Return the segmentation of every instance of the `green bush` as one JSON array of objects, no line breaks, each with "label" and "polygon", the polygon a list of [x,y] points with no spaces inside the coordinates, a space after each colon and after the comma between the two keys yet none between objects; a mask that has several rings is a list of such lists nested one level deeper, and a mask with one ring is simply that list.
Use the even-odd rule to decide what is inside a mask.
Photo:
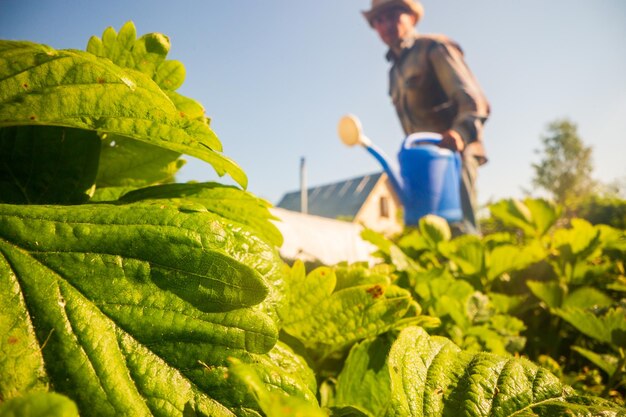
[{"label": "green bush", "polygon": [[615,197],[605,197],[595,196],[582,203],[578,210],[578,215],[593,224],[605,224],[620,229],[626,229],[626,200]]}]

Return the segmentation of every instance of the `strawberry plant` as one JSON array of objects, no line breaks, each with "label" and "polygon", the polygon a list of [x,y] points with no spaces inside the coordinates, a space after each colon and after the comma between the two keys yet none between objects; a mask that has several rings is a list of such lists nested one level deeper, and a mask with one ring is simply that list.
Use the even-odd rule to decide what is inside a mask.
[{"label": "strawberry plant", "polygon": [[[277,254],[283,238],[271,221],[268,203],[245,191],[246,175],[225,154],[199,102],[175,92],[184,80],[184,65],[167,59],[169,38],[156,32],[138,37],[131,21],[117,32],[111,27],[89,41],[87,51],[63,50],[23,41],[0,41],[0,416],[345,416],[415,416],[478,415],[483,416],[624,415],[618,405],[593,396],[580,396],[545,369],[508,353],[519,351],[521,326],[511,319],[516,298],[492,295],[506,285],[506,275],[526,265],[534,255],[512,247],[509,237],[459,245],[436,223],[423,225],[423,236],[414,242],[415,259],[392,242],[372,234],[389,260],[388,266],[340,265],[306,271],[301,263],[287,267]],[[229,174],[242,188],[214,183],[172,183],[184,153],[207,161],[219,175]],[[425,333],[441,326],[464,350],[447,338]],[[505,355],[477,352],[486,348]],[[612,375],[622,375],[619,362]]]}]

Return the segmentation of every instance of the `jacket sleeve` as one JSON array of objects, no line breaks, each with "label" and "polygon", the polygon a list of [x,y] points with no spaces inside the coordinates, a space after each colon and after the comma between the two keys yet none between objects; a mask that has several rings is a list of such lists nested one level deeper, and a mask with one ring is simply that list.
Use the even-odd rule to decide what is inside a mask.
[{"label": "jacket sleeve", "polygon": [[448,98],[458,107],[457,115],[453,122],[452,128],[461,135],[466,144],[482,140],[483,126],[490,113],[490,106],[476,79],[466,64],[460,47],[451,41],[438,41],[430,48],[429,57],[437,77]]}]

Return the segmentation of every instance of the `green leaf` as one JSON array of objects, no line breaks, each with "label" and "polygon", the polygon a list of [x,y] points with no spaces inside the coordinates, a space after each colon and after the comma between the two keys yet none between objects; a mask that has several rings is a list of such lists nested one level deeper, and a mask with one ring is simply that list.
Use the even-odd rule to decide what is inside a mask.
[{"label": "green leaf", "polygon": [[440,246],[441,253],[458,266],[464,274],[472,275],[480,274],[484,269],[484,247],[481,239],[473,235],[462,235],[449,242],[442,243]]},{"label": "green leaf", "polygon": [[181,62],[165,59],[170,49],[170,41],[168,37],[159,33],[149,33],[136,40],[136,29],[133,22],[129,21],[124,24],[120,30],[119,35],[111,26],[104,31],[101,39],[95,36],[90,37],[87,47],[87,51],[97,56],[107,58],[119,66],[135,69],[148,75],[164,90],[175,90],[181,86],[185,78],[185,69]]},{"label": "green leaf", "polygon": [[175,105],[178,110],[191,119],[198,119],[204,121],[206,120],[204,107],[198,102],[188,97],[183,96],[173,91],[166,90],[165,92],[169,98]]},{"label": "green leaf", "polygon": [[409,327],[402,331],[392,346],[388,357],[388,367],[390,374],[393,410],[389,415],[408,417],[415,416],[459,416],[463,415],[480,416],[515,416],[592,415],[601,410],[608,415],[618,415],[619,411],[616,406],[598,399],[574,397],[572,389],[561,384],[556,376],[524,359],[498,356],[493,354],[464,352],[445,338],[429,335],[418,327]]},{"label": "green leaf", "polygon": [[550,308],[556,308],[561,307],[568,288],[556,281],[547,281],[545,282],[528,280],[526,284],[532,293]]},{"label": "green leaf", "polygon": [[605,372],[606,372],[610,378],[617,371],[618,365],[618,358],[612,355],[606,354],[599,354],[584,348],[576,346],[572,346],[572,350],[577,352],[597,366]]},{"label": "green leaf", "polygon": [[0,365],[0,395],[9,398],[46,383],[72,398],[81,410],[89,408],[94,415],[126,415],[135,413],[173,415],[189,409],[211,415],[233,415],[220,403],[232,400],[221,396],[202,376],[206,366],[223,366],[231,355],[250,361],[253,355],[268,352],[277,341],[277,328],[260,303],[264,301],[275,265],[279,261],[275,250],[261,242],[243,228],[209,212],[184,212],[175,207],[135,204],[118,206],[101,204],[70,207],[0,205],[0,258],[2,294],[13,308],[1,318],[10,320],[10,339],[0,338],[0,350],[4,353]]},{"label": "green leaf", "polygon": [[377,338],[363,341],[353,346],[338,378],[335,405],[339,407],[355,406],[360,410],[366,411],[369,416],[384,416],[390,404],[391,394],[389,371],[387,364],[387,357],[393,341],[388,335],[382,335]]},{"label": "green leaf", "polygon": [[95,132],[86,130],[48,126],[0,127],[0,202],[16,204],[76,204],[86,202],[93,193],[100,151],[100,139]]},{"label": "green leaf", "polygon": [[[287,279],[287,293],[286,302],[279,314],[283,322],[283,330],[298,339],[316,355],[323,358],[331,353],[339,351],[362,339],[375,336],[399,325],[409,309],[417,307],[407,291],[393,285],[380,284],[355,286],[335,291],[337,277],[332,269],[324,267],[317,268],[307,275],[301,262],[296,262]],[[416,320],[417,316],[406,320]]]},{"label": "green leaf", "polygon": [[136,189],[135,187],[129,186],[124,187],[112,187],[96,188],[95,192],[90,201],[92,203],[101,202],[105,202],[109,203],[118,200],[122,196],[127,193]]},{"label": "green leaf", "polygon": [[361,237],[366,241],[371,243],[377,247],[384,256],[388,257],[392,265],[399,271],[416,271],[421,269],[403,250],[383,235],[370,229],[364,229],[361,233]]},{"label": "green leaf", "polygon": [[465,331],[463,342],[458,345],[465,350],[471,352],[489,352],[501,355],[507,355],[506,341],[498,332],[486,325],[482,325],[478,326],[472,326]]},{"label": "green leaf", "polygon": [[620,307],[609,309],[604,316],[600,316],[592,311],[569,307],[562,309],[555,309],[554,314],[558,315],[584,334],[601,342],[607,343],[617,347],[626,347],[626,310]]},{"label": "green leaf", "polygon": [[269,391],[263,383],[252,367],[234,358],[231,358],[230,372],[245,384],[255,397],[261,409],[267,417],[282,417],[286,416],[301,417],[327,417],[327,414],[322,411],[317,404],[313,404],[295,396],[287,396],[278,392]]},{"label": "green leaf", "polygon": [[11,399],[3,403],[0,403],[0,417],[79,417],[78,410],[75,403],[66,397],[55,393],[41,392],[35,392],[21,397]]},{"label": "green leaf", "polygon": [[116,135],[107,135],[102,144],[97,180],[97,187],[131,187],[138,188],[158,183],[171,182],[179,169],[184,165],[185,161],[179,159],[180,153],[171,151],[166,149]]},{"label": "green leaf", "polygon": [[529,198],[524,200],[524,203],[530,212],[535,231],[540,236],[544,235],[554,226],[561,215],[561,210],[553,202],[543,199],[531,199]]},{"label": "green leaf", "polygon": [[603,246],[605,250],[609,250],[618,252],[622,257],[626,252],[626,231],[617,229],[603,224],[600,224],[595,226],[600,232],[600,238]]},{"label": "green leaf", "polygon": [[230,220],[247,226],[255,230],[261,236],[274,245],[281,246],[283,242],[282,235],[278,229],[270,220],[276,219],[269,211],[270,203],[248,192],[243,191],[235,187],[226,186],[216,183],[189,183],[187,184],[169,184],[144,188],[127,193],[121,197],[120,201],[128,203],[144,201],[153,204],[160,204],[160,200],[166,199],[168,204],[176,204],[181,210],[196,211],[208,211],[219,215]]},{"label": "green leaf", "polygon": [[[303,358],[299,356],[287,345],[279,341],[270,351],[264,354],[237,355],[238,358],[248,364],[254,371],[269,391],[290,396],[311,404],[317,404],[315,376]],[[212,393],[218,392],[222,404],[232,409],[237,414],[259,409],[254,395],[247,388],[246,384],[239,380],[232,377],[229,373],[230,361],[216,364],[202,362],[203,369],[198,369],[191,376],[194,381],[207,392]]]},{"label": "green leaf", "polygon": [[432,215],[426,215],[419,220],[419,229],[421,233],[432,248],[436,248],[439,242],[448,241],[451,239],[451,230],[446,220],[438,216]]},{"label": "green leaf", "polygon": [[342,265],[341,264],[334,267],[336,278],[336,283],[334,291],[338,291],[342,289],[360,285],[391,284],[390,271],[386,268],[380,266],[369,268],[367,264],[363,265],[362,264]]},{"label": "green leaf", "polygon": [[316,394],[317,390],[317,384],[316,377],[304,358],[296,354],[293,349],[283,342],[279,341],[267,354],[255,356],[259,360],[252,365],[256,370],[257,374],[261,377],[269,389],[276,391],[282,391],[292,396],[296,396],[301,398],[312,404],[317,404]]},{"label": "green leaf", "polygon": [[515,227],[521,229],[527,237],[540,237],[545,235],[552,228],[561,215],[561,210],[551,202],[543,199],[533,199],[527,198],[523,202],[516,199],[505,199],[489,206],[489,208],[493,216],[499,219],[506,225]]},{"label": "green leaf", "polygon": [[231,160],[221,154],[221,144],[205,119],[190,118],[179,110],[166,93],[146,75],[135,70],[119,67],[109,60],[86,52],[71,50],[55,50],[49,47],[32,43],[1,40],[0,46],[0,127],[34,125],[50,125],[77,128],[125,136],[180,153],[191,155],[210,163],[219,175],[227,173],[242,186],[246,187],[247,179],[242,170]]},{"label": "green leaf", "polygon": [[528,294],[518,295],[512,295],[493,292],[490,292],[489,297],[494,308],[497,312],[507,314],[512,314],[520,308],[524,304],[528,297]]},{"label": "green leaf", "polygon": [[364,240],[369,242],[376,246],[382,253],[389,256],[389,251],[392,245],[393,247],[393,242],[387,238],[381,233],[375,231],[371,229],[365,229],[361,232],[361,236]]},{"label": "green leaf", "polygon": [[600,229],[592,225],[588,222],[582,219],[572,219],[571,222],[572,227],[569,229],[560,229],[555,232],[552,239],[552,246],[558,251],[560,255],[565,261],[574,263],[577,259],[584,259],[588,257],[599,247],[601,242],[600,237]]},{"label": "green leaf", "polygon": [[431,308],[429,308],[429,312],[437,317],[443,317],[449,314],[457,324],[463,327],[469,326],[471,322],[466,313],[466,307],[470,298],[475,291],[473,287],[468,282],[448,277],[450,278],[436,279],[430,282],[430,288],[431,296],[434,302]]},{"label": "green leaf", "polygon": [[598,307],[609,307],[614,303],[613,299],[601,291],[593,287],[586,287],[580,287],[566,296],[563,301],[562,306],[564,308],[575,307],[584,309]]},{"label": "green leaf", "polygon": [[546,253],[540,245],[537,243],[520,247],[512,245],[500,245],[487,252],[486,262],[487,266],[487,278],[490,282],[506,273],[522,270],[539,261],[546,257]]},{"label": "green leaf", "polygon": [[526,205],[517,199],[503,199],[494,204],[489,205],[490,212],[495,217],[501,220],[505,225],[509,225],[521,229],[526,235],[533,236],[535,235],[536,230],[532,222],[532,214]]}]

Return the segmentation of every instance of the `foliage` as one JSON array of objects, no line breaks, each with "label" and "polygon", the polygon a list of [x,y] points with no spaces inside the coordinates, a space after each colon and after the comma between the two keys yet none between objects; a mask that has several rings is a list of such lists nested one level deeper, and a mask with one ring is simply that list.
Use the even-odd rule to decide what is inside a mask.
[{"label": "foliage", "polygon": [[[567,227],[562,227],[561,209],[545,200],[502,200],[490,206],[493,217],[507,227],[508,232],[500,232],[483,237],[465,236],[450,239],[445,222],[435,222],[428,216],[420,220],[419,231],[410,231],[394,243],[370,231],[363,235],[378,247],[380,256],[395,267],[403,286],[412,292],[427,314],[440,318],[441,326],[431,333],[447,336],[460,346],[471,351],[490,351],[501,354],[512,353],[524,354],[539,362],[547,363],[568,382],[573,383],[582,390],[613,398],[623,397],[626,380],[623,369],[622,324],[626,322],[621,305],[626,290],[624,268],[626,233],[605,225],[595,226],[582,219],[572,219]],[[591,379],[576,380],[576,374],[582,377],[585,367],[596,366],[601,373]]]},{"label": "foliage", "polygon": [[[185,78],[182,64],[165,60],[170,42],[161,34],[150,34],[136,39],[134,25],[129,22],[118,33],[107,28],[100,46],[96,37],[91,39],[87,52],[59,50],[27,42],[1,41],[0,138],[0,198],[5,204],[0,204],[0,304],[14,307],[1,310],[0,398],[7,401],[1,412],[63,403],[59,396],[23,395],[52,389],[71,398],[81,413],[93,415],[199,413],[223,415],[255,412],[256,400],[227,376],[228,358],[235,357],[257,369],[266,382],[278,390],[315,402],[315,388],[310,371],[292,350],[278,342],[278,306],[281,301],[282,264],[275,249],[283,240],[271,222],[267,203],[240,189],[213,184],[157,184],[169,180],[181,165],[178,158],[181,153],[197,156],[212,164],[219,174],[228,173],[243,186],[247,180],[240,168],[221,153],[221,144],[210,128],[200,104],[175,92]],[[98,186],[98,201],[88,201]],[[288,374],[298,368],[298,377]]]},{"label": "foliage", "polygon": [[[368,231],[387,263],[376,266],[339,264],[306,271],[300,262],[288,268],[280,259],[276,248],[283,242],[264,201],[237,187],[214,184],[171,184],[183,153],[198,156],[245,187],[246,177],[238,166],[224,155],[200,104],[175,92],[185,78],[182,63],[166,60],[170,40],[158,33],[138,37],[131,21],[116,32],[111,28],[90,40],[86,52],[55,49],[27,42],[0,41],[0,306],[0,416],[95,415],[215,416],[524,415],[624,415],[617,404],[592,396],[581,396],[545,369],[511,354],[523,351],[525,323],[517,315],[532,294],[509,294],[519,272],[544,261],[553,269],[552,284],[534,283],[534,303],[549,301],[545,313],[578,326],[582,335],[575,351],[613,376],[606,386],[620,390],[623,367],[622,308],[613,306],[613,293],[623,291],[623,282],[609,279],[623,264],[623,232],[575,221],[572,231],[558,231],[550,241],[547,235],[556,215],[541,203],[525,202],[518,211],[500,210],[529,234],[503,234],[482,239],[467,236],[452,239],[447,224],[437,217],[425,217],[419,231],[396,243]],[[602,301],[607,311],[583,326],[591,307],[579,291],[600,280],[592,299]],[[543,360],[558,373],[561,364]]]},{"label": "foliage", "polygon": [[605,224],[620,229],[626,229],[626,200],[616,197],[612,197],[592,196],[581,203],[577,210],[580,217],[585,219],[594,224]]},{"label": "foliage", "polygon": [[558,120],[551,123],[548,127],[546,135],[542,138],[541,160],[532,166],[535,172],[533,179],[533,184],[546,190],[555,201],[568,207],[577,204],[584,197],[590,195],[594,184],[591,175],[593,170],[592,161],[592,148],[585,146],[577,131],[577,126],[569,120]]},{"label": "foliage", "polygon": [[[353,347],[345,369],[353,373],[357,371],[370,372],[375,369],[386,369],[387,372],[371,373],[364,384],[354,384],[354,380],[347,380],[351,383],[344,389],[340,375],[338,387],[338,398],[357,407],[365,416],[434,416],[455,415],[500,416],[523,415],[535,416],[544,415],[586,415],[607,410],[607,402],[600,400],[584,400],[584,405],[580,404],[581,399],[574,395],[571,389],[562,385],[553,374],[523,359],[499,356],[494,354],[463,352],[449,340],[439,336],[430,336],[421,328],[409,327],[401,331],[388,349],[372,349],[378,341],[366,341]],[[392,394],[381,399],[378,390]],[[376,397],[380,401],[372,401]]]},{"label": "foliage", "polygon": [[[139,70],[125,61],[119,65],[106,58],[87,52],[72,50],[56,50],[49,47],[28,42],[0,41],[0,127],[13,129],[3,130],[2,138],[3,156],[11,164],[2,164],[3,202],[30,203],[32,193],[39,195],[38,190],[56,182],[55,175],[67,181],[69,168],[85,162],[71,154],[72,147],[64,146],[66,136],[87,142],[99,143],[99,133],[115,140],[116,135],[133,139],[171,151],[191,155],[210,163],[220,176],[227,173],[244,187],[247,181],[244,173],[235,163],[221,153],[222,145],[212,130],[201,106],[194,101],[172,91],[185,79],[178,71],[171,71],[165,57],[169,49],[169,41],[162,35],[147,36],[134,40],[135,26],[128,22],[120,31],[118,38],[123,38],[124,42],[113,43],[108,49],[111,54],[139,55],[144,66]],[[33,164],[33,158],[40,153],[48,153],[52,140],[58,144],[58,158],[47,162],[50,166],[44,176]],[[89,156],[89,175],[80,175],[81,179],[92,178],[98,167],[93,161],[98,155],[92,150],[86,150],[82,153]],[[21,166],[39,176],[39,181],[24,181],[29,171],[15,173],[11,166]],[[89,194],[91,187],[81,183],[82,194]],[[102,37],[111,38],[116,31],[108,29]],[[153,78],[165,85],[173,90],[164,90]],[[87,199],[76,197],[78,204]],[[59,172],[53,169],[58,166],[64,167]],[[67,163],[60,165],[59,156]],[[158,68],[155,76],[153,66]],[[170,76],[176,79],[170,82]]]}]

